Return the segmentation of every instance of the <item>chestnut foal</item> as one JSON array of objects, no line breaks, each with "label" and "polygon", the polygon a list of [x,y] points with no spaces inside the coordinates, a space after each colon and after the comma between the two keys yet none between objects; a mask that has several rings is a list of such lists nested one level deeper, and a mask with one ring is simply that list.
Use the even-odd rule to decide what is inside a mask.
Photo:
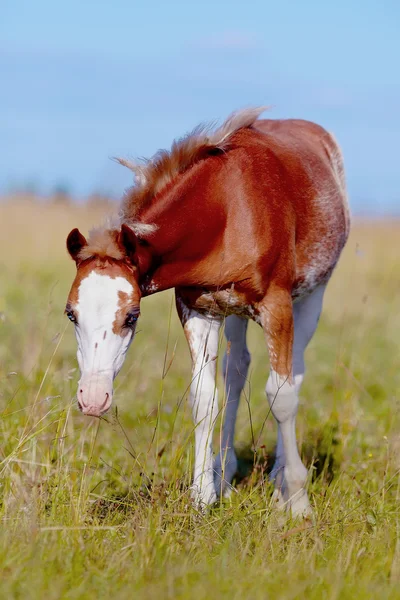
[{"label": "chestnut foal", "polygon": [[[92,231],[88,240],[76,229],[69,234],[66,245],[78,268],[67,303],[66,314],[75,324],[81,375],[77,396],[82,413],[99,417],[111,407],[113,382],[135,333],[141,297],[175,287],[177,308],[191,352],[193,367],[190,399],[195,427],[195,459],[193,496],[197,505],[213,504],[219,494],[229,494],[237,465],[233,440],[239,398],[245,382],[250,359],[245,340],[248,318],[263,327],[269,352],[270,372],[266,387],[268,402],[279,429],[276,462],[271,475],[274,481],[276,502],[298,516],[311,511],[305,486],[307,473],[297,450],[295,427],[299,391],[304,375],[304,351],[317,326],[325,288],[349,233],[349,217],[341,153],[333,137],[318,125],[300,120],[258,120],[262,108],[236,112],[216,132],[202,127],[172,145],[171,151],[161,151],[148,161],[138,165],[119,160],[135,172],[136,184],[125,194],[118,223]],[[212,435],[219,408],[215,383],[219,331],[224,318],[229,351],[223,360],[227,400],[220,453],[213,463]]]}]

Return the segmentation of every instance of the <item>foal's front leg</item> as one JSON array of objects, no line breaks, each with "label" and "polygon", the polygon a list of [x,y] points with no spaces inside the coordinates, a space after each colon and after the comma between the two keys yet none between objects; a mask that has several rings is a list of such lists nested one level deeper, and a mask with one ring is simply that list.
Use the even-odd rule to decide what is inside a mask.
[{"label": "foal's front leg", "polygon": [[198,507],[209,505],[215,502],[217,498],[214,482],[212,440],[215,423],[218,413],[218,402],[216,384],[216,363],[218,352],[219,332],[221,324],[221,320],[204,316],[186,306],[177,294],[176,300],[178,311],[190,349],[192,360],[192,379],[190,389],[190,400],[195,428],[195,456],[194,477],[192,489],[192,497]]}]

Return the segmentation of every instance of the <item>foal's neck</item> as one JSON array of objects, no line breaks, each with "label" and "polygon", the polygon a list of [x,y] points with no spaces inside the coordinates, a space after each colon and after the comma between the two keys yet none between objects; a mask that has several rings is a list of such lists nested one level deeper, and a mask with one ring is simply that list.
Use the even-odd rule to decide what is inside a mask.
[{"label": "foal's neck", "polygon": [[218,165],[213,157],[193,166],[188,173],[180,175],[176,182],[140,215],[140,222],[153,224],[158,228],[148,238],[147,243],[139,247],[138,254],[141,287],[144,295],[174,287],[214,284],[212,270],[210,266],[210,258],[218,246],[225,225],[225,215],[221,205],[217,206],[215,191],[215,169]]}]

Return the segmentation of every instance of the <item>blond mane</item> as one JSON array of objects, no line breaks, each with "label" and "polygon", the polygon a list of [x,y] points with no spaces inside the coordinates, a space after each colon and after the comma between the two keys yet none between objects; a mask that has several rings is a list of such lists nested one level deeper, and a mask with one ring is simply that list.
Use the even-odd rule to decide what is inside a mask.
[{"label": "blond mane", "polygon": [[81,260],[86,260],[98,257],[98,258],[103,259],[110,258],[116,260],[121,260],[124,258],[124,254],[118,243],[118,237],[119,229],[115,228],[111,229],[104,226],[100,226],[92,229],[89,233],[86,245],[80,250],[78,257]]},{"label": "blond mane", "polygon": [[[102,225],[92,228],[89,232],[87,243],[80,251],[78,257],[81,260],[86,260],[96,258],[104,259],[109,258],[116,260],[123,260],[125,256],[124,252],[118,242],[118,236],[121,228],[121,224],[125,221],[119,216],[108,216]],[[138,222],[130,222],[129,226],[139,238],[140,237],[150,233],[156,229],[153,224],[145,224]]]},{"label": "blond mane", "polygon": [[180,174],[186,171],[197,162],[217,151],[226,152],[230,149],[230,138],[240,129],[251,127],[266,107],[255,108],[242,110],[232,114],[220,127],[214,130],[211,125],[200,125],[187,135],[179,140],[174,141],[170,151],[160,150],[150,159],[140,164],[133,163],[121,158],[116,159],[119,163],[133,171],[135,175],[135,185],[127,191],[124,197],[118,217],[109,217],[103,225],[92,229],[89,233],[87,243],[81,250],[79,254],[80,261],[95,258],[120,260],[124,259],[124,254],[118,242],[118,236],[122,222],[128,225],[138,237],[145,236],[155,231],[156,226],[152,224],[141,223],[138,219],[140,212],[151,200],[154,196],[160,192]]},{"label": "blond mane", "polygon": [[141,210],[160,192],[180,174],[186,171],[197,162],[216,151],[225,152],[229,149],[229,142],[234,133],[243,128],[251,127],[266,107],[259,107],[242,110],[234,113],[215,131],[211,125],[199,125],[190,133],[184,137],[173,142],[171,150],[160,150],[150,159],[146,160],[139,164],[120,158],[116,159],[119,163],[133,171],[135,175],[135,185],[126,192],[121,207],[121,218],[130,225],[134,223]]}]

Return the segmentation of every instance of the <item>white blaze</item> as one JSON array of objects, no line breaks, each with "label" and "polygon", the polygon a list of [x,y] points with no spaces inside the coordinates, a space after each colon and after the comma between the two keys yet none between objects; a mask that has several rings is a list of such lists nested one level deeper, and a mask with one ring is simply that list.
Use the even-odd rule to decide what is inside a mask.
[{"label": "white blaze", "polygon": [[134,287],[123,277],[112,277],[93,271],[81,283],[78,290],[77,319],[76,335],[78,343],[78,360],[82,378],[99,376],[115,378],[123,364],[125,355],[128,349],[133,336],[130,329],[124,337],[113,332],[113,327],[119,308],[119,292],[123,292],[131,296]]}]

